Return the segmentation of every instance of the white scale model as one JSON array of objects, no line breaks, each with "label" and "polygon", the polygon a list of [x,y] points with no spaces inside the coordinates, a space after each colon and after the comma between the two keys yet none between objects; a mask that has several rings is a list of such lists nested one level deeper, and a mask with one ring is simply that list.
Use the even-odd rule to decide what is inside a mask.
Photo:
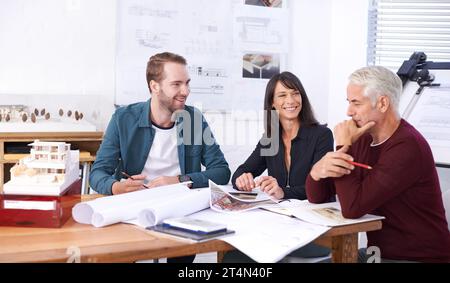
[{"label": "white scale model", "polygon": [[59,196],[69,186],[79,178],[79,150],[70,150],[70,144],[63,142],[45,142],[37,140],[30,144],[31,148],[30,155],[20,160],[19,163],[12,167],[10,171],[11,175],[11,180],[4,184],[3,194],[26,195],[40,195]]}]

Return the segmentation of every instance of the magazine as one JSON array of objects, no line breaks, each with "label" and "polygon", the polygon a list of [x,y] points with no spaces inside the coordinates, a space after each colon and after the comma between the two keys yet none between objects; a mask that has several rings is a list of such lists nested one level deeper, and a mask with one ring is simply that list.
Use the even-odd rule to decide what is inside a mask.
[{"label": "magazine", "polygon": [[331,227],[335,227],[376,220],[381,220],[385,217],[375,215],[367,214],[357,219],[352,219],[344,218],[342,214],[340,204],[339,202],[335,202],[319,204],[312,204],[306,201],[298,201],[290,205],[284,204],[284,207],[289,206],[288,209],[293,216],[304,221],[315,224]]},{"label": "magazine", "polygon": [[209,186],[211,193],[210,201],[210,205],[211,209],[221,212],[240,212],[247,211],[252,209],[259,208],[266,206],[272,206],[278,203],[266,195],[261,192],[257,192],[257,194],[261,194],[263,197],[249,197],[247,196],[243,197],[239,197],[241,193],[237,193],[237,195],[233,195],[229,190],[218,185],[211,181],[209,181]]}]

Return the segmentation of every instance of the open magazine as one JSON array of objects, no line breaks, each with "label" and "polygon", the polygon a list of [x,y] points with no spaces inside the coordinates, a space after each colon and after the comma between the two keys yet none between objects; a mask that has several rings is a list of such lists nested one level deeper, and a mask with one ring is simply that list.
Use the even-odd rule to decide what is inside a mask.
[{"label": "open magazine", "polygon": [[339,202],[335,202],[319,204],[312,204],[306,201],[294,201],[293,202],[280,204],[286,209],[288,209],[291,214],[297,218],[310,223],[331,227],[341,226],[358,223],[384,219],[384,217],[375,215],[367,214],[357,219],[352,219],[344,218],[342,214],[340,204]]},{"label": "open magazine", "polygon": [[218,185],[211,181],[209,181],[209,185],[211,193],[210,201],[210,205],[211,209],[221,212],[239,212],[246,211],[257,208],[261,208],[265,206],[272,206],[278,204],[273,200],[266,194],[260,191],[258,191],[253,199],[243,195],[239,196],[244,193],[240,193],[234,194],[225,188]]}]

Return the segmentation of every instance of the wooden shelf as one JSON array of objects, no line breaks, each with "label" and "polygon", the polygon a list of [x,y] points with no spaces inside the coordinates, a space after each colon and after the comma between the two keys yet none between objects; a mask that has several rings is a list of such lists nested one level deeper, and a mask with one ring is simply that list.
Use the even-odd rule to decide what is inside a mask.
[{"label": "wooden shelf", "polygon": [[[5,153],[4,156],[3,160],[1,161],[0,162],[5,163],[16,163],[21,159],[25,157],[29,156],[29,154],[19,154],[9,153]],[[95,161],[95,155],[92,155],[90,152],[86,151],[80,151],[80,162],[91,162]]]}]

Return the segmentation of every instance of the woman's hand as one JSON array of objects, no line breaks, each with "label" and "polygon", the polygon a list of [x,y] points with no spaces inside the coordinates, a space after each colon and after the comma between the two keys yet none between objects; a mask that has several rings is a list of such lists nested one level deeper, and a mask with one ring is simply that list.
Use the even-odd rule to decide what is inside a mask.
[{"label": "woman's hand", "polygon": [[256,187],[256,185],[252,174],[250,173],[244,173],[236,179],[236,186],[239,190],[246,191],[250,191]]},{"label": "woman's hand", "polygon": [[277,181],[274,177],[270,176],[262,176],[257,181],[255,185],[260,186],[261,191],[265,192],[268,195],[277,199],[281,199],[284,197],[284,193],[283,189],[279,186]]}]

